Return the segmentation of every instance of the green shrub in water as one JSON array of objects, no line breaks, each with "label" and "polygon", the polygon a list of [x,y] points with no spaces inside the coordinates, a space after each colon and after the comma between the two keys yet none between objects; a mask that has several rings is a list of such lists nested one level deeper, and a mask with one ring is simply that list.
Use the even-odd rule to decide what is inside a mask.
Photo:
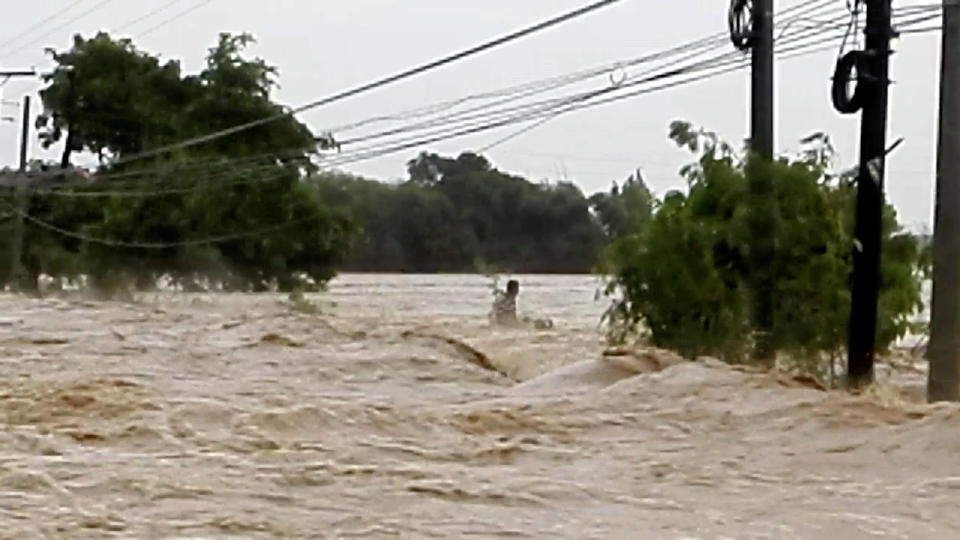
[{"label": "green shrub in water", "polygon": [[[671,125],[671,139],[699,155],[698,161],[680,170],[688,185],[686,192],[674,191],[654,203],[654,212],[643,228],[610,243],[600,262],[599,270],[607,276],[606,294],[614,300],[605,317],[609,339],[620,342],[640,338],[692,358],[709,354],[732,362],[746,361],[754,343],[751,319],[748,225],[752,215],[745,160],[713,134],[678,121]],[[774,192],[763,212],[771,217],[769,231],[774,237],[774,260],[771,269],[774,284],[775,314],[772,343],[799,370],[823,376],[826,358],[839,356],[845,347],[849,313],[856,189],[848,176],[830,173],[833,151],[828,137],[819,133],[804,140],[804,152],[794,159],[781,158],[764,165],[774,181]],[[929,271],[929,258],[917,237],[902,230],[891,205],[884,208],[880,309],[877,344],[883,350],[914,327],[910,317],[922,308],[921,283]]]}]

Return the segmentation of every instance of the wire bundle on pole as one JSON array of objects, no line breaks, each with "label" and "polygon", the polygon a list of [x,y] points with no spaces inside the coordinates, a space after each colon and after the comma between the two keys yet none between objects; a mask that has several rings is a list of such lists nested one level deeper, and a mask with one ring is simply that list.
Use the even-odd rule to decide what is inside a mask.
[{"label": "wire bundle on pole", "polygon": [[753,21],[752,15],[753,11],[753,5],[752,0],[731,0],[728,12],[728,27],[731,40],[735,48],[741,51],[746,51],[752,48],[754,40]]}]

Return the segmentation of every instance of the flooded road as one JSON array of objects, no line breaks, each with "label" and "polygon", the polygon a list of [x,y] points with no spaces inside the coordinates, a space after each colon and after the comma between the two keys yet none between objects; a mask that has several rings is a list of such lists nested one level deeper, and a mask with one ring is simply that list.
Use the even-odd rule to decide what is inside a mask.
[{"label": "flooded road", "polygon": [[325,294],[308,297],[320,308],[289,304],[283,295],[144,295],[139,303],[100,303],[79,300],[0,298],[0,538],[948,538],[960,536],[960,408],[913,405],[877,395],[861,398],[820,391],[786,377],[734,369],[712,361],[680,362],[667,353],[643,351],[605,357],[597,322],[606,304],[595,300],[596,281],[588,277],[521,277],[521,313],[554,319],[552,330],[492,330],[485,320],[491,297],[488,280],[475,276],[343,276]]}]

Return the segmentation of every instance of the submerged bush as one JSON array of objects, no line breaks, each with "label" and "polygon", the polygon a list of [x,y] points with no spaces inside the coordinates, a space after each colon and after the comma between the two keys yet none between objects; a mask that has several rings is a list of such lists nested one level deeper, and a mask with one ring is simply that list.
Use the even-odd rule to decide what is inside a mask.
[{"label": "submerged bush", "polygon": [[[745,361],[753,343],[755,329],[751,322],[749,246],[748,226],[751,216],[745,160],[712,134],[679,122],[671,125],[671,139],[699,155],[698,161],[680,171],[689,184],[686,192],[673,191],[655,203],[654,213],[643,229],[614,241],[603,254],[600,269],[607,277],[607,295],[614,299],[606,317],[609,339],[619,341],[639,337],[692,358],[708,354],[733,362]],[[818,134],[804,140],[805,152],[795,159],[782,158],[764,165],[774,182],[773,208],[763,208],[772,218],[769,229],[774,238],[773,281],[775,305],[772,344],[804,370],[821,375],[822,359],[840,354],[845,346],[850,304],[849,282],[852,266],[855,191],[847,176],[830,173],[833,151],[826,136]],[[889,204],[884,209],[882,278],[877,346],[884,350],[912,328],[910,317],[922,308],[921,285],[929,265],[918,238],[904,231]]]}]

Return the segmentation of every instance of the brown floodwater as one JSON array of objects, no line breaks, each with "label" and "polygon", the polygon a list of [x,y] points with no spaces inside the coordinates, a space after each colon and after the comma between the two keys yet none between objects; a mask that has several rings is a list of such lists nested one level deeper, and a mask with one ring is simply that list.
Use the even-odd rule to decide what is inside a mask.
[{"label": "brown floodwater", "polygon": [[[863,397],[823,391],[787,377],[728,367],[714,361],[684,362],[658,351],[623,351],[607,357],[598,322],[606,304],[596,298],[597,281],[585,276],[521,276],[521,313],[554,320],[552,330],[491,329],[486,319],[491,298],[488,280],[477,276],[345,276],[337,279],[328,293],[308,297],[320,311],[292,307],[280,295],[145,294],[135,303],[92,302],[78,299],[0,297],[0,538],[911,538],[960,538],[960,408],[918,405],[879,391]],[[916,386],[923,369],[905,364],[890,372]]]}]

